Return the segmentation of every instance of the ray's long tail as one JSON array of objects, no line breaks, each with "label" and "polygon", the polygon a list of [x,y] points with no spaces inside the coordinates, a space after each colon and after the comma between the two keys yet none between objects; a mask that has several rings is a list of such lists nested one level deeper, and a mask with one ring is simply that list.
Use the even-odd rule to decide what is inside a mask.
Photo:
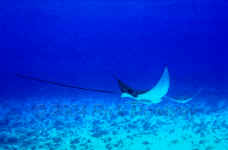
[{"label": "ray's long tail", "polygon": [[53,81],[45,80],[38,78],[30,76],[28,76],[20,74],[17,73],[16,76],[23,79],[31,80],[43,83],[54,85],[67,88],[71,88],[80,90],[89,91],[102,93],[113,94],[118,94],[118,92],[106,90],[97,89],[89,88],[84,88],[72,85],[65,84]]}]

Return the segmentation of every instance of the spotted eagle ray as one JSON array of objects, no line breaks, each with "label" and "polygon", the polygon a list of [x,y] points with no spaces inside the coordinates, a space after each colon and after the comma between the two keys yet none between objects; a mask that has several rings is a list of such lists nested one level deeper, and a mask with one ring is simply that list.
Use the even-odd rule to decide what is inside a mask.
[{"label": "spotted eagle ray", "polygon": [[152,103],[160,103],[162,98],[167,94],[170,85],[168,69],[166,67],[159,81],[158,82],[152,89],[148,90],[137,90],[130,87],[126,84],[117,78],[115,77],[118,82],[119,87],[121,91],[121,97],[124,98],[131,98],[138,101],[144,101],[146,100],[151,102]]},{"label": "spotted eagle ray", "polygon": [[[182,99],[178,99],[167,96],[168,91],[170,86],[170,79],[169,75],[168,68],[166,67],[160,79],[154,87],[148,90],[137,90],[131,87],[113,75],[113,76],[118,83],[121,94],[120,98],[130,98],[136,101],[136,102],[149,103],[156,103],[154,104],[160,103],[163,99],[167,99],[178,103],[186,103],[190,101],[196,96],[198,95],[198,93],[191,97],[192,98]],[[112,91],[106,90],[96,89],[88,88],[84,88],[76,86],[65,84],[53,81],[45,80],[39,78],[28,76],[27,76],[20,74],[16,74],[16,76],[22,78],[36,81],[40,82],[54,85],[69,88],[73,88],[86,91],[98,92],[102,93],[113,94],[118,94],[119,92]]]},{"label": "spotted eagle ray", "polygon": [[178,103],[186,103],[190,101],[196,96],[198,95],[200,91],[198,92],[193,96],[189,98],[185,99],[178,99],[171,97],[167,96],[168,91],[170,86],[170,79],[169,75],[168,68],[165,68],[163,73],[160,79],[154,87],[148,90],[137,90],[132,88],[122,81],[115,76],[113,77],[117,80],[121,93],[121,97],[124,98],[130,98],[135,100],[135,102],[150,103],[160,103],[163,99],[167,99]]}]

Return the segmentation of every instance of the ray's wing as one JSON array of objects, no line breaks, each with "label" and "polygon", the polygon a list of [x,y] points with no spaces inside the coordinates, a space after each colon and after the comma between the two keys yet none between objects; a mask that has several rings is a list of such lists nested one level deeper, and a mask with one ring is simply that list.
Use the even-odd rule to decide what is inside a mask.
[{"label": "ray's wing", "polygon": [[163,97],[169,100],[172,101],[179,103],[186,103],[192,100],[197,96],[200,94],[203,89],[201,89],[203,88],[199,89],[197,93],[195,93],[192,97],[184,99],[173,98],[168,96]]},{"label": "ray's wing", "polygon": [[153,103],[159,103],[161,100],[167,93],[170,86],[170,80],[169,75],[168,68],[165,68],[165,69],[160,79],[156,85],[150,90],[149,90],[146,92],[140,95],[138,95],[137,99],[140,100],[149,100]]}]

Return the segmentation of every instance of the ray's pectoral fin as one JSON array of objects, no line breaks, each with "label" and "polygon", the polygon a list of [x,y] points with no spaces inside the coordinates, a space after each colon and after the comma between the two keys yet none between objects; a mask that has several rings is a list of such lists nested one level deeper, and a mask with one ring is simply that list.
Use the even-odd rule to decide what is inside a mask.
[{"label": "ray's pectoral fin", "polygon": [[147,91],[147,92],[140,94],[135,98],[138,100],[148,100],[152,103],[160,103],[163,97],[167,94],[170,84],[170,80],[169,75],[168,68],[165,68],[165,69],[160,79],[156,85],[150,90]]},{"label": "ray's pectoral fin", "polygon": [[179,103],[186,103],[192,100],[197,96],[199,95],[202,90],[203,89],[199,89],[198,92],[191,97],[190,98],[182,99],[174,98],[167,96],[163,97],[166,98],[168,100]]},{"label": "ray's pectoral fin", "polygon": [[184,99],[173,98],[171,97],[165,96],[164,98],[171,101],[178,103],[186,103],[192,100],[194,98],[192,97]]}]

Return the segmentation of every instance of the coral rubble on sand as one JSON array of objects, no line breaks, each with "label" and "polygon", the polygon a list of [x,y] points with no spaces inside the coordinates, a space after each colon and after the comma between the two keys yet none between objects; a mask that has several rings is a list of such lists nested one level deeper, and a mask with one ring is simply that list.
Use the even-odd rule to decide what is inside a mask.
[{"label": "coral rubble on sand", "polygon": [[120,109],[119,105],[101,105],[95,109],[82,104],[65,104],[61,103],[55,104],[33,104],[29,103],[22,106],[2,106],[6,104],[1,104],[1,108],[6,108],[1,110],[0,123],[0,150],[72,150],[136,150],[140,149],[145,150],[152,150],[156,149],[163,150],[184,150],[226,150],[228,146],[228,118],[228,109],[225,104],[220,104],[217,111],[204,104],[192,104],[178,105],[169,103],[149,106],[141,105],[122,104]]}]

